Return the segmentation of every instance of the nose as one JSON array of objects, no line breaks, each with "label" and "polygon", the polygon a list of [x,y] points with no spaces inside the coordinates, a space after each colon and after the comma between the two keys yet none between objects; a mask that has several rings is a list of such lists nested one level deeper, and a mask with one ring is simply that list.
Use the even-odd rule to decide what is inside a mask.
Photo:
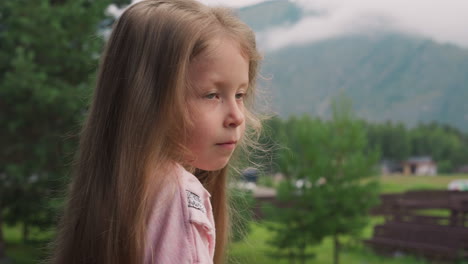
[{"label": "nose", "polygon": [[244,111],[243,105],[238,104],[238,103],[235,99],[227,104],[227,114],[224,121],[224,126],[226,127],[235,128],[241,125],[244,121],[245,120]]}]

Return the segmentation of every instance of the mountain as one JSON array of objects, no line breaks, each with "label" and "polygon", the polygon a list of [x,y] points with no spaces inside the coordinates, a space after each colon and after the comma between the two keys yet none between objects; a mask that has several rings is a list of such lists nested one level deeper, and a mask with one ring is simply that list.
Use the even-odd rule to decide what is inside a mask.
[{"label": "mountain", "polygon": [[[260,81],[260,85],[267,88],[272,97],[271,108],[284,117],[295,114],[307,113],[327,118],[330,112],[330,102],[332,97],[343,92],[353,100],[356,112],[360,117],[377,122],[388,120],[401,121],[411,126],[421,122],[439,121],[468,131],[468,50],[449,44],[438,44],[429,39],[396,33],[358,34],[332,38],[300,46],[292,46],[266,53],[261,71],[263,76],[272,78],[268,81]],[[266,2],[238,10],[238,15],[258,33],[275,26],[293,24],[312,11],[306,13],[292,2],[280,0]]]},{"label": "mountain", "polygon": [[297,22],[305,15],[302,9],[298,6],[288,1],[270,1],[240,9],[238,13],[238,16],[251,27],[254,31],[259,32],[275,26],[279,26],[287,24],[291,24]]}]

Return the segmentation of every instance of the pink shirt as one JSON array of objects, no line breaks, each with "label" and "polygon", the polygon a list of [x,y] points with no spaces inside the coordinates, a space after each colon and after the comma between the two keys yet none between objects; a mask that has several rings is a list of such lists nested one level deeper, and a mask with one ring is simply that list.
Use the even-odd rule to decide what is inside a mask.
[{"label": "pink shirt", "polygon": [[174,264],[213,263],[215,244],[215,229],[209,191],[207,191],[196,177],[177,164],[174,169],[173,175],[167,175],[167,177],[176,177],[177,181],[177,188],[173,197],[167,197],[170,201],[168,207],[163,209],[154,208],[149,222],[145,253],[145,264]]}]

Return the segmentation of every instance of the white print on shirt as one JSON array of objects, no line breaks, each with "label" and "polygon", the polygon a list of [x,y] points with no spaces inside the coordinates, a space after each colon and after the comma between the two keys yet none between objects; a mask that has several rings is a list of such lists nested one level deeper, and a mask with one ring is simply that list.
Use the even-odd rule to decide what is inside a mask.
[{"label": "white print on shirt", "polygon": [[191,207],[199,210],[203,212],[204,213],[206,213],[206,211],[205,207],[201,201],[201,198],[196,194],[190,191],[186,190],[188,201],[188,207]]}]

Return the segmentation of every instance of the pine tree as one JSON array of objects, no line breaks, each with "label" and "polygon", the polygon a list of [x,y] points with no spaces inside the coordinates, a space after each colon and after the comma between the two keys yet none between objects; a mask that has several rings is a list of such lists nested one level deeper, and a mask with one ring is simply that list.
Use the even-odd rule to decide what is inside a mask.
[{"label": "pine tree", "polygon": [[280,186],[278,190],[278,199],[290,208],[284,209],[278,209],[273,217],[276,222],[272,226],[275,235],[272,243],[282,251],[290,252],[290,260],[297,258],[304,264],[307,257],[306,250],[307,246],[319,243],[325,236],[332,236],[334,243],[334,264],[339,263],[340,237],[344,235],[356,234],[368,224],[369,217],[367,211],[377,203],[378,188],[377,183],[373,178],[377,174],[374,170],[378,157],[376,151],[368,151],[365,130],[362,123],[353,117],[350,102],[342,96],[334,100],[332,120],[328,121],[313,120],[305,116],[299,119],[290,119],[285,124],[282,138],[287,148],[280,153],[279,166],[286,179]]},{"label": "pine tree", "polygon": [[327,174],[325,178],[327,183],[325,186],[328,191],[326,195],[326,207],[330,210],[329,215],[330,219],[328,229],[334,241],[334,263],[339,264],[339,254],[341,246],[340,239],[341,235],[351,235],[356,234],[368,224],[369,219],[368,210],[378,202],[378,188],[377,181],[373,180],[379,173],[374,169],[378,161],[378,154],[374,151],[366,151],[367,147],[367,139],[363,125],[353,115],[351,102],[342,95],[334,100],[332,120],[328,124],[328,140],[322,151],[327,158],[322,166],[322,173]]},{"label": "pine tree", "polygon": [[66,137],[71,134],[77,134],[80,121],[82,120],[93,83],[99,55],[104,39],[98,35],[99,25],[105,17],[104,11],[109,1],[71,0],[16,0],[14,1],[0,1],[0,172],[0,259],[4,258],[4,245],[2,233],[3,222],[23,224],[24,239],[27,239],[30,226],[50,226],[54,221],[49,198],[56,197],[55,191],[63,189],[67,176],[67,168],[77,142]]}]

